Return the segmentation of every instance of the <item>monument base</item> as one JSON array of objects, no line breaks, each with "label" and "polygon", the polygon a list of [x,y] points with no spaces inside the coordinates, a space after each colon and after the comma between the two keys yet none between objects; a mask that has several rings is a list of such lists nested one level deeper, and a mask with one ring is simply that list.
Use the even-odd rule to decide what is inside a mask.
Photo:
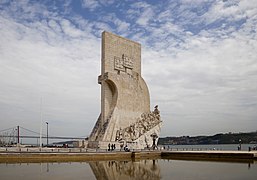
[{"label": "monument base", "polygon": [[[105,150],[111,149],[111,146],[114,145],[116,150],[124,150],[124,147],[126,147],[131,150],[143,149],[152,148],[154,144],[154,141],[152,136],[154,133],[157,137],[155,141],[157,143],[161,128],[161,123],[160,123],[154,127],[144,134],[137,139],[133,141],[123,141],[125,140],[117,141],[88,141],[88,148],[101,149],[107,149]],[[109,145],[110,143],[110,147],[109,149]]]}]

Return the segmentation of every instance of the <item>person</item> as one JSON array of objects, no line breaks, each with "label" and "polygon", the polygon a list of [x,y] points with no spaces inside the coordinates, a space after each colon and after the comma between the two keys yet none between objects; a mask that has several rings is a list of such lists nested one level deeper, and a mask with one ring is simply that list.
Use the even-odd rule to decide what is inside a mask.
[{"label": "person", "polygon": [[110,151],[110,146],[111,146],[109,142],[108,147],[108,151]]},{"label": "person", "polygon": [[124,150],[127,152],[129,152],[129,149],[127,145],[124,147]]}]

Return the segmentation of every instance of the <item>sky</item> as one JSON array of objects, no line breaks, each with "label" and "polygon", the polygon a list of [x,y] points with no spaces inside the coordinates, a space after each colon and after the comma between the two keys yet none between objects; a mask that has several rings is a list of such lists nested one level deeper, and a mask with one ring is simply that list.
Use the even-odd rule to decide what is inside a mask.
[{"label": "sky", "polygon": [[212,135],[217,133],[257,131],[257,0],[160,0],[156,1],[80,0],[33,0],[0,0],[0,130],[16,126],[21,126],[39,133],[42,113],[43,131],[47,131],[45,122],[49,122],[49,135],[62,136],[84,137],[89,135],[100,113],[100,86],[97,82],[97,78],[100,74],[101,40],[101,32],[106,31],[111,32],[140,43],[142,47],[142,76],[146,82],[150,91],[151,109],[158,103],[163,123],[160,137],[191,135]]}]

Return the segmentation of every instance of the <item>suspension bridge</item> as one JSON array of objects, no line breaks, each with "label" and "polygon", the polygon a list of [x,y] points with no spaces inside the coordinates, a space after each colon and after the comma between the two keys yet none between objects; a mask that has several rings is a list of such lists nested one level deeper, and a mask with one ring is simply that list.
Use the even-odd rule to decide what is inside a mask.
[{"label": "suspension bridge", "polygon": [[86,139],[87,136],[76,137],[64,136],[49,136],[45,134],[41,134],[38,132],[25,128],[21,126],[17,126],[9,128],[1,130],[0,131],[0,146],[11,145],[22,143],[22,140],[31,139],[36,139],[37,142],[35,143],[36,142],[32,140],[30,144],[37,144],[38,146],[38,139],[42,138],[43,139],[47,139],[47,145],[48,143],[48,139],[55,140],[81,140]]}]

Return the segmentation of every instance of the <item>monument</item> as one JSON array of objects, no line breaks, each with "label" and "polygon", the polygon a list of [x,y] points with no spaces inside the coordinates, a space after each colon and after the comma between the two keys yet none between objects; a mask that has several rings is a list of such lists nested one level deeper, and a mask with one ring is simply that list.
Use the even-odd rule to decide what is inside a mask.
[{"label": "monument", "polygon": [[106,149],[108,146],[113,145],[117,149],[123,148],[127,145],[129,149],[142,149],[147,147],[150,148],[156,144],[158,140],[158,136],[160,132],[161,124],[160,113],[156,105],[154,111],[150,112],[150,98],[148,88],[144,80],[141,76],[141,45],[138,43],[113,34],[108,32],[102,32],[102,41],[101,74],[98,78],[98,83],[101,84],[101,113],[89,137],[88,144],[88,148],[102,148]]}]

